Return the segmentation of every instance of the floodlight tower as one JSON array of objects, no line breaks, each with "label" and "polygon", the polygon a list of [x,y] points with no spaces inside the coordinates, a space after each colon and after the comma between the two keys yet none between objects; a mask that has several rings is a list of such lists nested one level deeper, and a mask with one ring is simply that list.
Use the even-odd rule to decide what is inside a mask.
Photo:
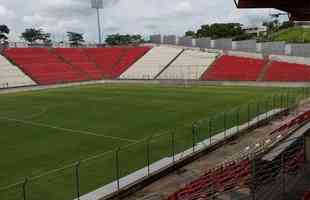
[{"label": "floodlight tower", "polygon": [[98,41],[100,45],[102,42],[101,29],[100,14],[100,9],[103,9],[103,0],[91,0],[91,7],[97,10],[97,14],[98,30]]}]

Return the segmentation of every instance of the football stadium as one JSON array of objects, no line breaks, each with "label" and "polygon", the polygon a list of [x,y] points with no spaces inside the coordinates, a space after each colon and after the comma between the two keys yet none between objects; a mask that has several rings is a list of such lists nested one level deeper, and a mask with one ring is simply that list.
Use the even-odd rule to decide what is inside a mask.
[{"label": "football stadium", "polygon": [[[41,27],[27,28],[20,35],[21,41],[11,35],[13,30],[6,25],[0,25],[0,149],[1,155],[0,170],[0,200],[212,200],[310,200],[310,42],[308,33],[310,17],[310,4],[303,0],[227,0],[240,12],[250,9],[273,9],[274,13],[266,17],[271,20],[263,23],[266,28],[260,33],[260,27],[246,28],[239,23],[216,23],[202,26],[198,31],[187,31],[184,35],[164,34],[150,34],[146,39],[140,35],[111,34],[103,41],[100,12],[108,6],[107,1],[94,0],[87,1],[88,9],[97,11],[98,33],[98,42],[86,42],[81,32],[67,32],[68,41],[57,41]],[[115,6],[122,1],[113,1]]]}]

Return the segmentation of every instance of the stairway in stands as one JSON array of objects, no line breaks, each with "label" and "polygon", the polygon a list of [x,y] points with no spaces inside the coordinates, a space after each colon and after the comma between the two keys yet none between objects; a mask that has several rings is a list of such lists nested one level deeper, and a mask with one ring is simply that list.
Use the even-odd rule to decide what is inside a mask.
[{"label": "stairway in stands", "polygon": [[53,49],[53,52],[58,56],[65,62],[72,66],[74,69],[79,71],[86,76],[88,80],[98,80],[102,79],[102,72],[97,68],[95,64],[92,63],[89,59],[82,51],[82,49],[74,48],[56,48],[58,49]]},{"label": "stairway in stands", "polygon": [[213,70],[212,68],[216,66],[214,66],[215,64],[216,63],[217,63],[219,59],[220,59],[222,55],[218,55],[220,56],[217,56],[213,62],[202,75],[199,80],[203,80],[204,78],[205,77],[206,77],[209,72]]},{"label": "stairway in stands", "polygon": [[56,56],[64,63],[68,64],[68,66],[70,66],[73,71],[75,71],[80,74],[80,76],[84,77],[85,81],[87,80],[91,80],[92,78],[87,74],[89,73],[87,73],[81,69],[75,66],[75,64],[67,58],[63,54],[58,51],[60,49],[50,49],[49,51]]},{"label": "stairway in stands", "polygon": [[268,60],[268,59],[267,57],[266,62],[261,72],[260,73],[258,78],[257,81],[263,81],[265,78],[268,71],[272,64],[272,61]]},{"label": "stairway in stands", "polygon": [[182,49],[168,64],[156,75],[154,79],[155,79],[159,78],[162,73],[176,60],[185,52],[185,49]]}]

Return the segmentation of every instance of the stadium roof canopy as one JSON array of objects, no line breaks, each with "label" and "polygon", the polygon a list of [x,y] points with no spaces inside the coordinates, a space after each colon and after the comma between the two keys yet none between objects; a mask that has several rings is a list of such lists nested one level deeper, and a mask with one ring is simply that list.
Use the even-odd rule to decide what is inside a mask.
[{"label": "stadium roof canopy", "polygon": [[234,0],[238,8],[273,8],[278,9],[284,11],[288,13],[291,20],[296,21],[310,21],[310,0]]}]

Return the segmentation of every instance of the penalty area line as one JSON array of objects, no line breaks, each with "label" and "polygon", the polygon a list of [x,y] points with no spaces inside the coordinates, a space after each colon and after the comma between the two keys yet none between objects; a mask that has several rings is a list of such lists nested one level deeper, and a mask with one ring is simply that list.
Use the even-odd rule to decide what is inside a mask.
[{"label": "penalty area line", "polygon": [[25,120],[18,119],[5,117],[0,117],[0,119],[5,119],[3,120],[11,121],[34,126],[48,128],[63,131],[68,132],[72,134],[88,135],[91,136],[107,138],[115,140],[120,140],[128,142],[138,142],[138,140],[129,139],[120,137],[111,136],[102,134],[98,134],[93,132],[80,130],[71,129],[67,128],[59,127],[43,123],[34,122]]}]

